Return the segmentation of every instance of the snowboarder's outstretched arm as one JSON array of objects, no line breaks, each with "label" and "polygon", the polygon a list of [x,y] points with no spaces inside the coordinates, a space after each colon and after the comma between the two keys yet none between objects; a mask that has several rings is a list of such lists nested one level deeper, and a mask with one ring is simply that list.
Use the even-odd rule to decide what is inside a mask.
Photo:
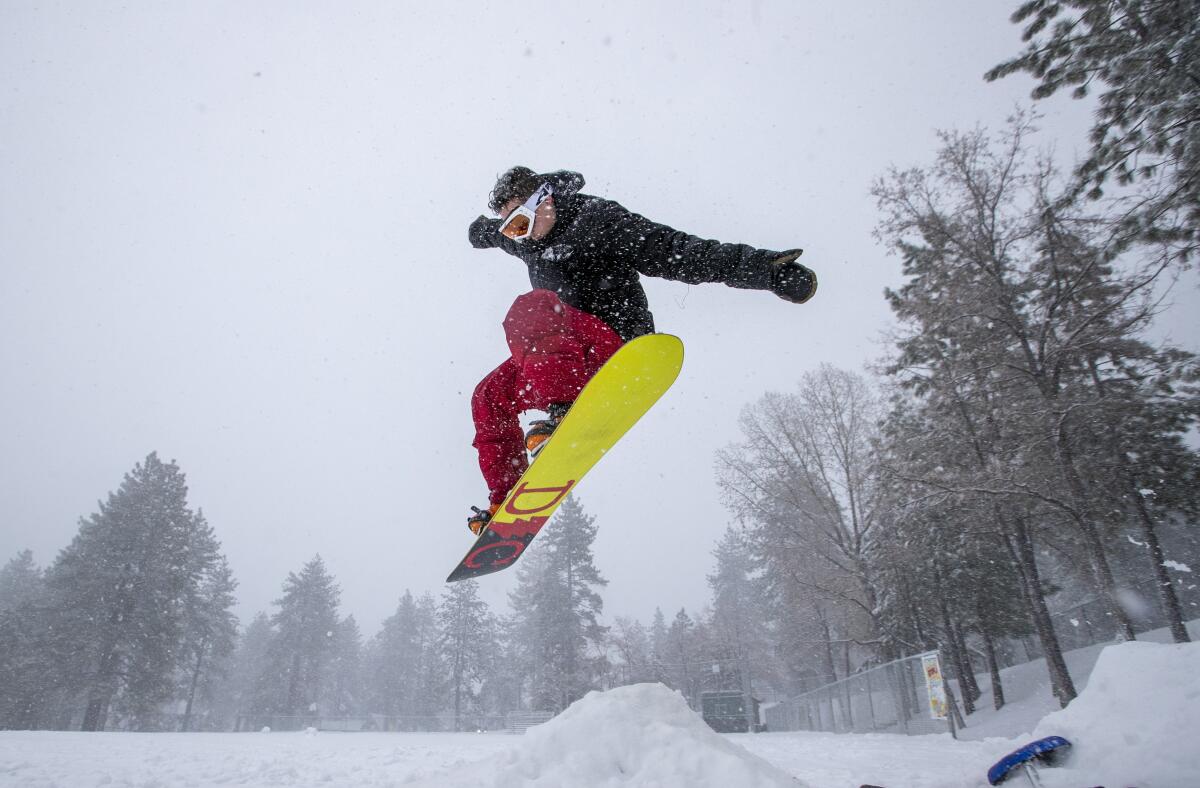
[{"label": "snowboarder's outstretched arm", "polygon": [[[802,249],[776,251],[704,239],[652,221],[610,200],[566,191],[561,196],[568,211],[569,226],[550,235],[546,242],[573,246],[589,257],[598,258],[615,270],[637,271],[641,274],[691,283],[723,283],[736,288],[770,290],[786,300],[802,304],[815,294],[817,283],[815,273],[798,262]],[[530,263],[540,252],[506,237],[499,232],[502,221],[480,216],[470,224],[468,236],[473,247],[480,249],[499,248]],[[577,175],[570,185],[582,185],[582,177]]]},{"label": "snowboarder's outstretched arm", "polygon": [[735,288],[769,290],[787,300],[803,304],[816,290],[816,277],[812,271],[797,262],[803,250],[776,251],[756,248],[745,244],[725,243],[701,238],[652,221],[612,201],[604,201],[602,231],[606,251],[614,257],[622,259],[642,274],[690,283],[722,283]]}]

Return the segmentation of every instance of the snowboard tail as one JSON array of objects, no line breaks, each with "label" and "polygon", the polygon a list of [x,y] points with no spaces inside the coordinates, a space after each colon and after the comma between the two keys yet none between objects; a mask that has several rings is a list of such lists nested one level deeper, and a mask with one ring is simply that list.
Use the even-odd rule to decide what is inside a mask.
[{"label": "snowboard tail", "polygon": [[620,438],[652,407],[678,376],[683,360],[683,344],[677,337],[666,334],[650,334],[628,341],[602,367],[585,386],[564,418],[479,536],[469,552],[447,578],[447,582],[473,578],[505,569],[516,561],[578,482]]}]

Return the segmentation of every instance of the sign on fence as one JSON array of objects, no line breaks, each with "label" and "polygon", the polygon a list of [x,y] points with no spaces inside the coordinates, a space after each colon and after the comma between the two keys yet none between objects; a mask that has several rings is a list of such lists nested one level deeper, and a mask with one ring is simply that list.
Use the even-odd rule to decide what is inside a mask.
[{"label": "sign on fence", "polygon": [[933,719],[943,720],[947,718],[948,711],[945,687],[939,659],[938,652],[934,651],[921,655],[922,670],[925,678],[929,703],[930,714]]}]

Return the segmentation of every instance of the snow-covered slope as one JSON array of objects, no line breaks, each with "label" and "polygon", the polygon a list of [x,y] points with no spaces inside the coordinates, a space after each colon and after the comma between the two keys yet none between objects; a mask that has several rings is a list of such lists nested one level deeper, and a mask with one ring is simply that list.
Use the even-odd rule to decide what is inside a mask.
[{"label": "snow-covered slope", "polygon": [[640,684],[589,694],[549,722],[529,730],[521,740],[514,740],[514,748],[475,766],[432,777],[421,785],[472,788],[509,788],[513,786],[557,788],[616,788],[620,786],[711,788],[802,788],[800,781],[727,739],[713,732],[677,693],[660,684]]},{"label": "snow-covered slope", "polygon": [[[1007,704],[996,712],[992,699],[989,674],[979,673],[977,679],[984,694],[976,704],[977,711],[967,718],[967,727],[959,732],[959,739],[980,740],[1000,737],[1006,739],[1029,734],[1043,717],[1060,709],[1059,703],[1050,692],[1048,674],[1044,658],[1003,669],[1001,672]],[[1064,656],[1077,691],[1082,692],[1087,688],[1092,671],[1101,653],[1113,643],[1102,643],[1066,652]],[[1170,643],[1172,638],[1166,628],[1138,634],[1138,642]],[[1193,620],[1187,626],[1193,640],[1200,640],[1200,620]]]},{"label": "snow-covered slope", "polygon": [[1055,771],[1056,785],[1136,785],[1142,788],[1200,785],[1200,643],[1171,645],[1131,642],[1104,648],[1092,672],[1086,689],[1066,708],[1046,716],[1033,733],[1034,738],[1060,734],[1073,742],[1072,754],[1064,768]]}]

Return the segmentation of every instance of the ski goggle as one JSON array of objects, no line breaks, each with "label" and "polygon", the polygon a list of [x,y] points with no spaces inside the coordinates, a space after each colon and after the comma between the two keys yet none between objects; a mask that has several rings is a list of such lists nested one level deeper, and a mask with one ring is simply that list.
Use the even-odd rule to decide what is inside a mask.
[{"label": "ski goggle", "polygon": [[529,237],[532,232],[537,208],[548,198],[553,195],[552,185],[548,182],[542,184],[524,203],[513,210],[500,226],[499,232],[510,239],[517,241],[522,241]]}]

